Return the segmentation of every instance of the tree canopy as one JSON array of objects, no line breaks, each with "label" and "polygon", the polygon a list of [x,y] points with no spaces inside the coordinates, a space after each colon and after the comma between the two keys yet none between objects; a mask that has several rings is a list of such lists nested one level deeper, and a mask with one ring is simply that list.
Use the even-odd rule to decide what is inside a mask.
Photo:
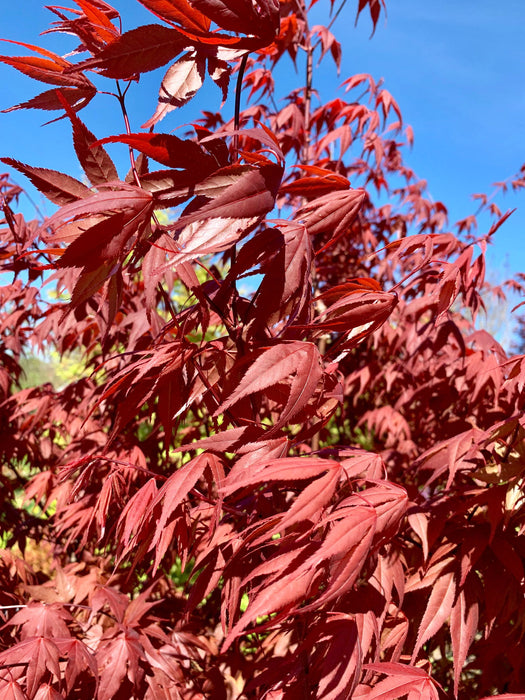
[{"label": "tree canopy", "polygon": [[[474,213],[449,230],[446,205],[432,200],[404,157],[413,137],[392,94],[370,74],[343,76],[340,91],[324,103],[313,102],[318,60],[339,64],[343,47],[334,34],[341,3],[331,1],[324,24],[311,26],[308,5],[301,0],[140,0],[152,22],[135,28],[105,0],[75,0],[75,8],[52,6],[52,31],[77,38],[67,57],[21,40],[1,62],[44,84],[43,91],[11,109],[38,109],[67,123],[84,178],[6,157],[0,160],[35,185],[57,208],[47,219],[28,221],[16,210],[20,188],[2,174],[1,264],[10,281],[0,288],[0,415],[1,431],[0,686],[4,697],[35,699],[318,698],[324,700],[517,696],[525,691],[524,602],[524,355],[510,355],[474,322],[484,302],[486,246],[510,214],[482,195],[479,204],[494,219],[489,231],[477,232]],[[25,355],[48,352],[80,358],[79,373],[62,384],[22,385]],[[200,87],[209,80],[236,97],[233,115],[206,109],[185,135],[174,133],[179,106],[201,97]],[[149,119],[136,134],[129,126],[126,98],[144,73],[161,69]],[[99,138],[82,119],[82,109],[110,92],[122,117],[122,132]],[[280,94],[279,72],[290,59],[303,77],[289,94]],[[384,0],[359,0],[356,11],[370,15],[374,28],[385,9]],[[119,172],[107,144],[115,144],[129,154],[129,172]],[[525,186],[525,165],[510,181],[517,191]],[[523,295],[522,278],[513,287]]]}]

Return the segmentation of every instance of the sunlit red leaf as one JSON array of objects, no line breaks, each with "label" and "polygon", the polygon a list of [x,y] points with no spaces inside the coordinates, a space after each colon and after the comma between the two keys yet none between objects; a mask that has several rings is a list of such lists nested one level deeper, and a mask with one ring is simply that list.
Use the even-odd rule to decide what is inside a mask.
[{"label": "sunlit red leaf", "polygon": [[100,670],[100,684],[98,694],[99,700],[111,700],[119,690],[123,679],[127,676],[132,683],[139,681],[139,661],[143,655],[143,651],[138,639],[130,634],[121,634],[115,638],[104,642],[97,650],[97,659]]},{"label": "sunlit red leaf", "polygon": [[350,182],[344,177],[332,171],[316,166],[310,166],[304,165],[300,168],[306,173],[306,176],[300,177],[286,184],[281,185],[280,191],[289,194],[296,195],[310,199],[316,198],[322,195],[338,190],[348,190],[350,186]]},{"label": "sunlit red leaf", "polygon": [[200,12],[187,0],[139,0],[145,7],[162,19],[174,22],[182,26],[189,31],[206,32],[209,28],[210,22],[210,18],[204,15]]},{"label": "sunlit red leaf", "polygon": [[411,698],[425,698],[425,700],[440,700],[439,687],[423,669],[398,663],[383,662],[366,664],[362,667],[381,674],[386,674],[387,678],[374,684],[366,695],[371,700],[397,700],[407,695]]},{"label": "sunlit red leaf", "polygon": [[311,671],[314,675],[313,682],[317,681],[318,689],[317,697],[326,700],[340,700],[351,697],[360,677],[362,654],[358,628],[352,616],[341,613],[331,613],[322,624],[314,627],[307,635],[300,648],[304,652],[310,653],[313,651],[311,662]]},{"label": "sunlit red leaf", "polygon": [[127,211],[133,216],[145,211],[151,203],[152,199],[151,194],[135,186],[120,182],[118,190],[104,190],[94,194],[87,187],[86,189],[90,196],[67,204],[47,220],[46,226],[58,228],[65,223],[94,214],[104,214],[108,211]]},{"label": "sunlit red leaf", "polygon": [[74,75],[67,74],[67,70],[74,65],[56,54],[36,46],[21,42],[11,41],[11,43],[23,46],[41,54],[44,58],[36,56],[22,57],[16,57],[0,56],[0,61],[15,68],[22,73],[41,82],[60,86],[75,86],[83,88],[91,87],[91,83],[81,73]]},{"label": "sunlit red leaf", "polygon": [[68,611],[56,605],[46,605],[39,603],[30,603],[28,606],[19,611],[9,620],[8,625],[20,625],[22,629],[22,639],[29,637],[69,637],[70,633],[65,621],[72,621],[72,618]]},{"label": "sunlit red leaf", "polygon": [[0,655],[0,664],[6,663],[15,664],[27,664],[26,677],[27,691],[29,696],[33,697],[36,693],[44,676],[49,672],[58,680],[61,676],[59,664],[59,650],[55,643],[49,638],[39,636],[37,637],[29,637],[11,647]]}]

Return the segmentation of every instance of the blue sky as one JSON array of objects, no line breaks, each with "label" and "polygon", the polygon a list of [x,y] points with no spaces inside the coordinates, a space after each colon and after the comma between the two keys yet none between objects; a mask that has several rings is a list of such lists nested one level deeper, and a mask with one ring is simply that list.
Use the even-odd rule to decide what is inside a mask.
[{"label": "blue sky", "polygon": [[[339,79],[334,72],[318,72],[314,78],[323,88],[323,97],[332,96],[338,84],[353,73],[370,73],[376,80],[380,78],[399,104],[405,121],[414,128],[415,146],[406,159],[419,176],[427,180],[432,197],[448,205],[451,223],[476,210],[470,194],[493,191],[492,183],[513,175],[525,161],[525,90],[523,86],[525,9],[524,0],[387,0],[388,16],[380,20],[375,34],[371,39],[371,22],[364,12],[355,29],[354,24],[356,0],[349,1],[333,30],[343,45],[343,64]],[[25,110],[0,115],[0,153],[30,164],[64,170],[78,175],[67,123],[61,122],[42,127],[46,114]],[[38,37],[54,18],[39,0],[24,0],[23,4],[3,3],[0,36],[42,45],[61,54],[73,48],[75,39],[52,35]],[[525,270],[525,192],[496,199],[502,209],[519,208],[496,235],[495,245],[489,249],[488,261],[495,278]],[[163,69],[141,79],[141,86],[132,87],[129,104],[133,128],[137,130],[155,109],[155,98]],[[0,108],[6,108],[39,93],[41,85],[6,66],[0,66],[1,85]],[[121,119],[109,97],[96,100],[80,114],[95,134],[100,137],[123,131]],[[112,3],[123,12],[127,29],[156,20],[134,0],[122,0]],[[199,99],[194,106],[168,116],[162,126],[168,131],[195,118]],[[220,105],[220,93],[212,84],[203,103],[206,108],[214,109]],[[27,53],[7,43],[0,50],[7,54]],[[39,206],[50,212],[50,206],[31,190]],[[329,5],[328,0],[320,0],[315,11],[320,13]],[[17,181],[25,185],[23,176],[16,174]]]}]

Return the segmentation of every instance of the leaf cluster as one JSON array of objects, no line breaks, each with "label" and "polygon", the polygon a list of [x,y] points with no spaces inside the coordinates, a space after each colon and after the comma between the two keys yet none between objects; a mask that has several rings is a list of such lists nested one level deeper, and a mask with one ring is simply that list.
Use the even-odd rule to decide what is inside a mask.
[{"label": "leaf cluster", "polygon": [[[509,355],[473,322],[483,304],[485,247],[508,216],[488,201],[481,203],[495,219],[486,235],[473,234],[474,216],[449,231],[446,206],[433,200],[403,157],[413,135],[392,95],[369,75],[352,75],[342,82],[340,95],[326,102],[315,99],[315,60],[340,64],[342,48],[331,29],[344,3],[331,2],[333,19],[311,28],[303,0],[139,0],[154,18],[150,24],[123,31],[124,17],[104,0],[75,0],[75,8],[49,7],[56,18],[49,31],[74,35],[79,43],[67,59],[40,47],[15,41],[32,55],[1,57],[2,62],[49,87],[15,108],[54,111],[68,123],[84,179],[5,156],[1,162],[23,174],[58,208],[45,220],[28,221],[15,211],[20,188],[1,175],[0,255],[4,284],[0,289],[0,452],[2,460],[0,580],[0,692],[17,699],[318,698],[322,700],[469,697],[524,693],[524,415],[525,357]],[[205,109],[184,139],[171,133],[176,109],[198,96],[206,76],[238,99],[234,116]],[[24,356],[34,353],[75,354],[83,370],[63,386],[23,384]],[[125,98],[143,73],[165,69],[153,115],[135,134],[130,127]],[[96,138],[79,114],[93,100],[108,100],[108,91],[123,116],[123,133]],[[279,68],[290,61],[305,73],[304,83],[277,102]],[[357,17],[366,9],[375,27],[384,9],[383,0],[358,0]],[[121,174],[106,146],[113,143],[129,154],[130,170]],[[511,180],[516,189],[524,186],[523,169]]]}]

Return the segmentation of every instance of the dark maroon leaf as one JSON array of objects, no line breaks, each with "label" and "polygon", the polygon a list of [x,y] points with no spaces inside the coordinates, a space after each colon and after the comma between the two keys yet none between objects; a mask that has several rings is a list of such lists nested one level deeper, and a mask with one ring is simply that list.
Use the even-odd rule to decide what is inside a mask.
[{"label": "dark maroon leaf", "polygon": [[97,55],[76,65],[74,71],[98,69],[105,77],[120,79],[128,79],[139,73],[148,72],[166,64],[178,55],[187,46],[187,40],[175,29],[156,24],[142,26],[126,32],[107,46]]}]

